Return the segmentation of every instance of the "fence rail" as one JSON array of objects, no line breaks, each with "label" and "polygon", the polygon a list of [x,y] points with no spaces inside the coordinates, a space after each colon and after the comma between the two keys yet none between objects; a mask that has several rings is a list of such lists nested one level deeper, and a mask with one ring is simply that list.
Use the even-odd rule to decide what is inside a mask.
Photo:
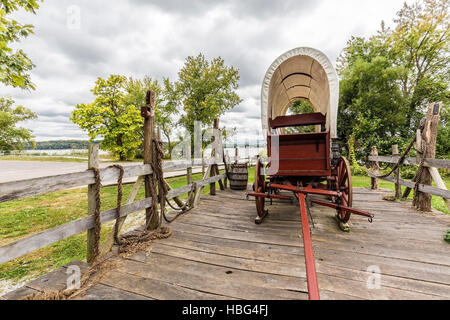
[{"label": "fence rail", "polygon": [[[58,226],[26,237],[7,244],[0,247],[0,264],[4,263],[21,256],[82,232],[87,231],[87,261],[92,262],[100,251],[98,247],[98,242],[94,241],[95,209],[98,204],[96,193],[96,183],[93,168],[99,168],[99,146],[91,143],[88,154],[88,170],[78,172],[0,183],[0,203],[77,187],[88,186],[88,216]],[[161,141],[160,130],[155,130],[154,120],[154,93],[148,91],[146,100],[148,105],[141,109],[141,114],[144,118],[144,164],[128,166],[123,166],[123,178],[138,177],[124,205],[120,205],[120,217],[117,216],[117,207],[100,213],[100,224],[117,219],[115,232],[119,232],[128,214],[146,209],[146,224],[149,229],[157,229],[160,225],[160,210],[149,211],[152,206],[152,197],[157,196],[150,190],[156,190],[158,183],[152,182],[149,177],[152,173],[152,167],[159,165],[158,153],[154,148],[153,140]],[[231,160],[230,156],[225,156],[226,164],[218,159],[220,155],[213,146],[211,153],[211,159],[197,159],[186,161],[177,161],[163,162],[162,167],[163,174],[179,170],[186,170],[183,175],[187,175],[187,185],[172,191],[165,178],[161,178],[168,188],[167,199],[174,199],[180,209],[186,207],[178,197],[192,191],[194,196],[187,205],[194,208],[199,201],[203,187],[210,185],[210,195],[215,195],[217,182],[223,191],[227,185],[227,174],[220,174],[219,166],[228,164]],[[121,169],[113,166],[99,169],[101,183],[118,180]],[[196,167],[202,167],[203,177],[201,181],[192,182],[192,169]],[[145,199],[136,201],[137,194],[143,184],[145,189]],[[110,236],[101,250],[109,251],[113,244]],[[219,130],[219,119],[214,119],[214,128]],[[239,162],[238,152],[236,148],[234,162]],[[214,136],[211,140],[212,146],[216,138]],[[252,162],[250,156],[247,162]],[[151,183],[155,183],[152,187]]]},{"label": "fence rail", "polygon": [[[38,195],[89,185],[95,183],[93,170],[87,170],[79,172],[15,181],[0,183],[0,203],[32,196]],[[94,228],[94,218],[91,214],[87,216],[29,236],[7,244],[0,247],[0,264],[4,263],[59,241]],[[167,199],[174,199],[195,189],[199,189],[226,179],[226,174],[221,174],[190,183],[185,186],[168,191]],[[205,159],[188,162],[171,162],[163,165],[163,171],[191,168],[199,168],[203,165],[213,165],[224,166],[224,163],[216,163],[212,160]],[[152,197],[122,205],[120,218],[139,211],[151,208]],[[141,165],[125,166],[123,178],[137,177],[152,174],[151,164],[139,164]],[[108,167],[100,170],[101,182],[117,180],[120,174],[117,168]],[[100,220],[102,224],[117,219],[117,207],[100,213]],[[186,172],[178,176],[186,176]],[[238,158],[231,158],[237,162]],[[250,158],[246,159],[251,162]]]},{"label": "fence rail", "polygon": [[[30,196],[34,196],[57,191],[86,186],[95,183],[94,174],[90,169],[83,171],[57,175],[0,183],[0,203],[8,201],[15,200]],[[199,168],[203,165],[210,165],[215,163],[214,160],[204,159],[206,160],[195,160],[191,162],[180,161],[167,163],[163,164],[163,170],[166,172],[178,170],[182,170],[188,168]],[[124,166],[124,174],[123,179],[128,178],[147,175],[153,173],[150,164],[139,164],[141,165]],[[119,174],[119,170],[109,167],[100,170],[101,182],[112,181],[117,181]],[[224,166],[223,162],[217,165]],[[187,175],[184,173],[178,176]],[[250,163],[253,160],[249,159]]]},{"label": "fence rail", "polygon": [[[443,103],[433,103],[428,106],[428,111],[426,116],[422,121],[407,149],[403,153],[401,157],[399,153],[398,145],[392,145],[392,156],[379,156],[376,146],[372,147],[372,151],[368,159],[373,172],[368,172],[371,179],[371,189],[378,189],[378,179],[382,179],[391,182],[395,184],[395,199],[407,198],[412,190],[415,192],[413,201],[413,205],[418,209],[422,211],[431,211],[431,195],[442,197],[448,209],[450,210],[450,193],[441,177],[437,168],[450,169],[450,160],[446,159],[435,159],[437,136],[439,124],[439,113]],[[400,178],[400,170],[402,165],[418,166],[418,169],[412,181],[405,180]],[[383,162],[395,164],[394,168],[390,171],[395,177],[379,175],[379,166],[378,162]],[[405,158],[415,144],[416,158]],[[402,196],[401,186],[407,187]],[[432,186],[433,179],[437,187]]]},{"label": "fence rail", "polygon": [[[421,184],[419,183],[418,187],[418,191],[429,194],[439,196],[443,198],[450,199],[450,191],[439,188],[434,187],[427,185]],[[399,178],[399,183],[400,185],[405,186],[411,189],[414,189],[416,184],[415,182],[410,181]],[[396,183],[397,183],[395,178],[393,177],[385,177],[381,179],[387,181],[389,182]],[[372,173],[368,173],[371,178],[377,178],[377,176]]]},{"label": "fence rail", "polygon": [[[94,217],[90,215],[55,227],[13,242],[0,247],[0,264],[4,263],[21,256],[44,247],[53,243],[94,228]],[[121,206],[121,218],[128,215],[151,207],[152,198],[147,198],[132,203]],[[102,224],[116,219],[117,208],[113,208],[100,213],[100,220]],[[192,190],[193,185],[191,184],[168,192],[167,199],[173,199]],[[225,178],[225,174],[221,174],[195,183],[199,187],[214,183]]]},{"label": "fence rail", "polygon": [[[432,167],[446,169],[450,169],[450,160],[442,159],[424,159],[424,167]],[[372,162],[397,163],[400,158],[400,156],[369,156],[368,160]],[[408,165],[418,165],[417,160],[416,158],[406,158],[403,163],[403,164]]]}]

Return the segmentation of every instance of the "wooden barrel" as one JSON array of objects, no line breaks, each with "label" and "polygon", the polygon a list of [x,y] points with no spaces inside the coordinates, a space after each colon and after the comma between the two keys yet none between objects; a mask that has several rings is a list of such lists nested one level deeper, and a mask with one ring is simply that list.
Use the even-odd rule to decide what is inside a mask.
[{"label": "wooden barrel", "polygon": [[245,190],[247,189],[248,179],[248,164],[246,163],[244,164],[232,164],[229,172],[230,188],[233,190]]}]

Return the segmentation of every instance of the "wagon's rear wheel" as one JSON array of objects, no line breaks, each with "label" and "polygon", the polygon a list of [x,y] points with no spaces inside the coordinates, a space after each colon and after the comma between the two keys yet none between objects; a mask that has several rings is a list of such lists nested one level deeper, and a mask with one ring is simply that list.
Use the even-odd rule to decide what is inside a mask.
[{"label": "wagon's rear wheel", "polygon": [[[263,166],[261,160],[258,158],[256,163],[255,174],[254,191],[258,193],[265,193],[266,189],[265,176],[263,172]],[[265,210],[265,198],[259,197],[255,197],[256,206],[257,212],[257,216],[255,220],[255,223],[260,224],[265,216],[267,215],[267,210]]]},{"label": "wagon's rear wheel", "polygon": [[[352,183],[351,171],[349,163],[347,159],[342,156],[339,160],[337,168],[337,180],[336,185],[337,191],[341,191],[341,196],[338,200],[340,204],[344,206],[351,207],[353,198]],[[342,223],[346,223],[350,220],[351,213],[342,209],[338,209],[338,218]]]}]

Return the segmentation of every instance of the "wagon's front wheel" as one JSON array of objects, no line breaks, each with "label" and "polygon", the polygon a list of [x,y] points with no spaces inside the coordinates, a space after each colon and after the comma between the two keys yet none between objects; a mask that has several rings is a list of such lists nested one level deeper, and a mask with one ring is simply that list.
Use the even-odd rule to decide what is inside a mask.
[{"label": "wagon's front wheel", "polygon": [[[347,159],[342,156],[339,160],[337,168],[337,178],[336,187],[337,191],[340,191],[341,195],[339,199],[337,199],[340,205],[351,207],[353,198],[352,182],[351,171],[349,163]],[[350,220],[351,213],[341,208],[337,211],[337,216],[340,221],[345,224]]]},{"label": "wagon's front wheel", "polygon": [[[261,161],[258,156],[255,169],[254,187],[254,191],[257,193],[265,193],[266,191],[265,176],[263,172],[263,166]],[[256,206],[257,212],[257,216],[254,223],[258,224],[262,223],[262,221],[267,214],[268,213],[265,209],[265,198],[261,197],[255,197]]]}]

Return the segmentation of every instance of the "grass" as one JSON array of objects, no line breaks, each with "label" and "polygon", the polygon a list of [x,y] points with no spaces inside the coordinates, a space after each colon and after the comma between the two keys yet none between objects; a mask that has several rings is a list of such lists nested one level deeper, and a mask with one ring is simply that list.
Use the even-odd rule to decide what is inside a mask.
[{"label": "grass", "polygon": [[[78,219],[87,215],[87,188],[78,188],[41,195],[8,202],[0,203],[0,246],[38,232]],[[34,278],[57,268],[73,260],[83,260],[86,256],[86,232],[84,232],[28,254],[4,264],[0,265],[0,280],[9,280],[14,283]],[[101,192],[101,211],[116,207],[117,187],[102,187]],[[186,176],[167,179],[173,189],[179,188],[186,185]],[[108,234],[111,230],[112,226],[102,225],[101,241],[105,241]],[[127,198],[133,185],[124,185],[123,192],[123,202]],[[146,194],[142,186],[136,200],[143,199]],[[193,174],[193,180],[198,181],[202,179],[202,174]],[[209,185],[202,190],[204,194],[209,193]],[[180,199],[186,199],[188,195],[182,195]]]},{"label": "grass", "polygon": [[[8,202],[0,203],[0,246],[27,236],[86,216],[87,212],[87,188],[79,188],[46,194]],[[86,232],[80,234],[61,241],[4,264],[0,265],[0,280],[8,280],[15,283],[34,278],[57,268],[73,260],[83,260],[86,256]],[[116,207],[117,187],[103,187],[101,191],[102,211]],[[363,176],[353,176],[353,187],[370,187],[370,178]],[[176,177],[167,179],[172,188],[176,189],[186,185],[186,177]],[[433,208],[449,214],[443,200],[433,196],[432,203]],[[103,225],[101,238],[103,242],[112,228],[111,225]],[[380,188],[386,188],[394,190],[394,184],[380,180]],[[124,202],[131,190],[132,185],[124,185]],[[146,197],[143,186],[138,193],[137,200]],[[254,181],[254,168],[249,168],[249,182]],[[193,174],[193,180],[198,181],[202,179],[202,174]],[[209,193],[209,186],[205,186],[203,193]],[[445,182],[450,188],[450,179],[446,178]],[[188,195],[183,195],[181,199],[186,199]]]}]

